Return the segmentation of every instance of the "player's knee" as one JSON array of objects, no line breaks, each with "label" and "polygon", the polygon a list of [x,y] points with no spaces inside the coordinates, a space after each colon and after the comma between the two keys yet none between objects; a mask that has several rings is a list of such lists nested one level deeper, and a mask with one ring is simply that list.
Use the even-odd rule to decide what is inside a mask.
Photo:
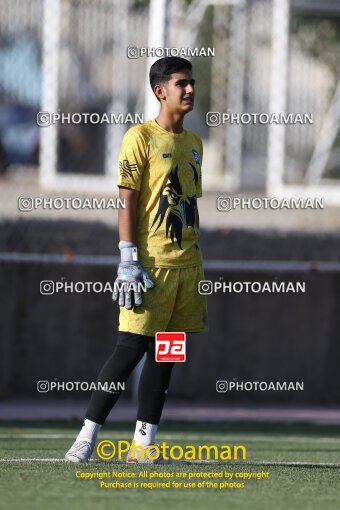
[{"label": "player's knee", "polygon": [[118,336],[117,347],[123,347],[143,352],[147,352],[148,344],[149,337],[142,335],[126,332],[119,332]]}]

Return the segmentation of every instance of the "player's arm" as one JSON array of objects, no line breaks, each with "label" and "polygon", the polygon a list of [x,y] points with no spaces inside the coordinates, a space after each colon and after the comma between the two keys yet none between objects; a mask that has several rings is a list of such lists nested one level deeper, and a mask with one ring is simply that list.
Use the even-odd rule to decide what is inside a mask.
[{"label": "player's arm", "polygon": [[142,290],[141,283],[148,289],[154,287],[154,283],[147,271],[142,267],[138,260],[138,249],[136,243],[136,220],[139,191],[119,186],[119,195],[126,207],[120,209],[118,218],[119,240],[120,238],[119,246],[121,257],[121,262],[119,265],[117,277],[114,285],[114,289],[112,297],[115,302],[118,299],[119,306],[124,306],[128,309],[142,305]]},{"label": "player's arm", "polygon": [[118,214],[118,219],[119,237],[120,241],[129,241],[135,244],[136,240],[136,215],[139,192],[140,191],[120,186],[119,189],[119,197],[125,205],[125,208],[120,208]]},{"label": "player's arm", "polygon": [[131,129],[124,136],[119,156],[119,174],[118,179],[119,195],[125,202],[125,208],[119,210],[119,236],[120,240],[119,245],[121,260],[119,265],[117,278],[115,282],[114,291],[112,296],[114,301],[119,300],[119,305],[124,306],[129,309],[142,304],[142,291],[154,287],[154,282],[138,261],[138,248],[136,244],[137,207],[140,189],[142,184],[143,174],[147,161],[147,149],[145,140],[141,133],[135,129]]}]

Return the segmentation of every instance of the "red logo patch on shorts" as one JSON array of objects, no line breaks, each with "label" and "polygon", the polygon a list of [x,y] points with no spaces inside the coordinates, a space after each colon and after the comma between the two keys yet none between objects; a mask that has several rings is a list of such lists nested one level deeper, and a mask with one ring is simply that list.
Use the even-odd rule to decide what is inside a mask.
[{"label": "red logo patch on shorts", "polygon": [[155,336],[155,360],[158,362],[186,362],[186,332],[158,332]]}]

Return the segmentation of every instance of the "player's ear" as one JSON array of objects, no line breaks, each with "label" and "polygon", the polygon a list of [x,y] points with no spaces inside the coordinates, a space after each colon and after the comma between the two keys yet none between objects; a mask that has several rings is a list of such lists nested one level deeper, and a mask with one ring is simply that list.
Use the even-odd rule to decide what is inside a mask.
[{"label": "player's ear", "polygon": [[154,88],[154,92],[158,100],[165,99],[166,95],[164,86],[157,84]]}]

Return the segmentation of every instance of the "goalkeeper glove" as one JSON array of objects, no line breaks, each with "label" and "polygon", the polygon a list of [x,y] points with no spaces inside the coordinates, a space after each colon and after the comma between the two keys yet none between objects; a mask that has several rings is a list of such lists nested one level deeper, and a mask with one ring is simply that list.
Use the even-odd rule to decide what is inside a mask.
[{"label": "goalkeeper glove", "polygon": [[148,289],[154,288],[155,284],[149,274],[138,261],[138,255],[137,246],[133,243],[129,241],[120,241],[119,246],[121,254],[121,263],[119,264],[117,277],[114,283],[114,288],[112,298],[114,301],[118,301],[119,306],[131,309],[135,306],[140,306],[142,303],[142,284]]}]

